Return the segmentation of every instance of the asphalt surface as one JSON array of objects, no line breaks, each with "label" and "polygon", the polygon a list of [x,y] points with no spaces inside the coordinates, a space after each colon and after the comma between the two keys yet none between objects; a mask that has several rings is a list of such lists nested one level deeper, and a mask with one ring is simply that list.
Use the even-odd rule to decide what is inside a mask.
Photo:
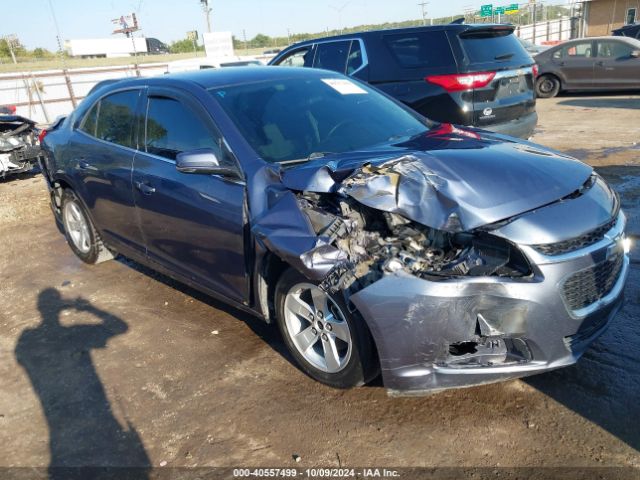
[{"label": "asphalt surface", "polygon": [[[349,391],[332,390],[309,379],[293,365],[276,331],[245,314],[210,299],[125,259],[89,267],[75,258],[54,225],[43,180],[38,176],[23,176],[0,184],[0,467],[96,465],[119,466],[314,466],[547,467],[640,467],[640,253],[635,248],[626,292],[627,304],[604,335],[598,339],[576,366],[527,379],[415,398],[389,398],[380,383]],[[619,192],[629,219],[629,231],[640,236],[640,124],[640,95],[597,97],[573,96],[539,102],[540,126],[534,140],[575,155],[597,167]]]}]

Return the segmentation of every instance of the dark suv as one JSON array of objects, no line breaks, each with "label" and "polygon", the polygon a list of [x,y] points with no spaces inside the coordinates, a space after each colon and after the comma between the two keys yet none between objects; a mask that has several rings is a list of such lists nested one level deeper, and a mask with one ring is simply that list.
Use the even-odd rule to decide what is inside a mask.
[{"label": "dark suv", "polygon": [[531,136],[537,123],[535,107],[534,79],[537,69],[534,62],[513,33],[514,26],[486,24],[478,25],[451,24],[439,26],[369,31],[306,41],[288,47],[271,61],[270,65],[313,67],[337,71],[369,83],[406,104],[425,116],[436,121],[477,127],[523,138]]}]

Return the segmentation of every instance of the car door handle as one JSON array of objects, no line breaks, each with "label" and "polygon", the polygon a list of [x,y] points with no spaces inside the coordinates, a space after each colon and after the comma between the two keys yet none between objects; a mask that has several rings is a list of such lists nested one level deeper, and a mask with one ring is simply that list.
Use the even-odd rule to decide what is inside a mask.
[{"label": "car door handle", "polygon": [[83,159],[82,159],[78,161],[78,165],[80,169],[85,170],[95,169],[94,168],[90,163]]},{"label": "car door handle", "polygon": [[145,183],[141,182],[135,182],[135,185],[138,190],[142,193],[146,195],[150,195],[154,193],[155,193],[156,189],[153,187]]},{"label": "car door handle", "polygon": [[604,66],[604,62],[603,61],[599,61],[595,63],[597,64],[596,65],[600,66]]}]

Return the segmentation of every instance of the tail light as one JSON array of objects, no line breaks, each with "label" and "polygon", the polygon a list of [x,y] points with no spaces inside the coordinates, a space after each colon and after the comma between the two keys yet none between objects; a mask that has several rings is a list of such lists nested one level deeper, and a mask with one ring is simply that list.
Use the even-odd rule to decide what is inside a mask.
[{"label": "tail light", "polygon": [[536,64],[535,63],[532,67],[533,78],[534,77],[535,79],[538,75],[539,71],[539,66]]},{"label": "tail light", "polygon": [[38,136],[38,140],[40,144],[41,144],[43,140],[47,134],[49,132],[45,129],[42,129],[39,134]]},{"label": "tail light", "polygon": [[11,114],[15,114],[16,112],[16,106],[14,105],[8,105],[7,107],[9,111]]},{"label": "tail light", "polygon": [[441,86],[448,92],[454,92],[486,87],[494,78],[497,72],[481,72],[483,73],[461,74],[439,75],[426,76],[425,81]]}]

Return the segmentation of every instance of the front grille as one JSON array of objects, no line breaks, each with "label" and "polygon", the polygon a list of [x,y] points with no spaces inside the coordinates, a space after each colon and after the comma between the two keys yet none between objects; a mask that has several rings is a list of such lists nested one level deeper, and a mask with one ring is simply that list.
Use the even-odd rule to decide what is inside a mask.
[{"label": "front grille", "polygon": [[613,257],[592,267],[580,271],[570,276],[563,285],[563,296],[568,307],[572,310],[578,310],[587,307],[610,293],[614,286],[620,274],[625,256],[621,253],[616,253]]},{"label": "front grille", "polygon": [[578,237],[563,241],[554,243],[532,245],[533,248],[543,254],[551,256],[572,252],[594,244],[603,239],[606,233],[614,227],[617,219],[613,217],[613,219],[597,228]]}]

